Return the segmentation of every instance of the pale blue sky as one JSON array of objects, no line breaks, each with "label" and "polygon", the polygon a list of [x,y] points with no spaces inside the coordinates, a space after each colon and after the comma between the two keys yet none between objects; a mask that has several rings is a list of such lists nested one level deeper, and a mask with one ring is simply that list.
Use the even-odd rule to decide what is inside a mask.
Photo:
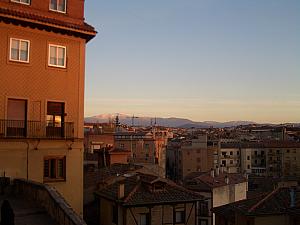
[{"label": "pale blue sky", "polygon": [[300,122],[300,0],[294,0],[105,0],[86,0],[85,5],[85,15],[87,22],[96,27],[99,35],[87,45],[86,74],[85,116],[107,113],[124,113],[142,116],[183,117],[199,121],[208,120],[226,121],[231,120],[250,120],[260,122]]}]

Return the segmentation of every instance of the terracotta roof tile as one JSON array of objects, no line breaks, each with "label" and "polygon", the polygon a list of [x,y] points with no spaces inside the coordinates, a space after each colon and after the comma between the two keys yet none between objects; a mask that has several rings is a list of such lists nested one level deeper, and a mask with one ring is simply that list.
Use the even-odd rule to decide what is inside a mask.
[{"label": "terracotta roof tile", "polygon": [[21,21],[32,22],[33,24],[36,23],[42,23],[49,26],[49,27],[54,26],[62,27],[63,28],[67,29],[71,29],[78,32],[79,33],[85,33],[95,37],[96,33],[95,28],[90,25],[84,22],[81,24],[77,23],[73,23],[61,20],[60,20],[42,15],[38,15],[38,14],[21,11],[9,9],[10,8],[0,8],[0,18],[4,17]]},{"label": "terracotta roof tile", "polygon": [[221,173],[217,176],[216,174],[213,178],[210,173],[211,172],[204,172],[206,173],[200,172],[195,172],[192,174],[187,176],[185,180],[184,181],[186,187],[193,190],[198,191],[208,191],[214,188],[228,185],[225,181],[225,177],[228,177],[229,181],[229,184],[236,184],[240,183],[247,182],[247,178],[245,178],[242,174],[236,173]]},{"label": "terracotta roof tile", "polygon": [[[107,198],[114,201],[119,201],[118,196],[118,188],[120,183],[124,183],[125,187],[125,192],[124,198],[120,200],[124,206],[134,206],[141,205],[158,204],[182,202],[187,202],[196,201],[204,198],[204,197],[194,192],[177,185],[169,180],[150,175],[142,174],[124,178],[124,180],[115,182],[114,184],[110,185],[105,188],[98,191],[97,194],[102,197]],[[161,188],[154,190],[156,184],[158,184]]]},{"label": "terracotta roof tile", "polygon": [[268,194],[267,194],[253,198],[240,201],[214,208],[213,210],[216,214],[225,215],[231,212],[237,212],[241,213],[245,215],[256,215],[273,214],[277,214],[286,213],[291,210],[295,212],[296,208],[299,212],[300,208],[300,191],[299,187],[295,189],[295,206],[291,207],[291,188],[282,188],[276,189]]}]

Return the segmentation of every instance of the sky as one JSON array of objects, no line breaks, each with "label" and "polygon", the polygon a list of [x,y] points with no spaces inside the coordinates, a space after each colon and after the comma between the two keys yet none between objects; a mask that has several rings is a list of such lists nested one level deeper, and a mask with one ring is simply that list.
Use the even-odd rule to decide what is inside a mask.
[{"label": "sky", "polygon": [[213,120],[218,121],[247,120],[251,121],[280,123],[287,122],[300,122],[300,0],[294,0],[125,0],[86,0],[85,5],[85,17],[87,22],[95,27],[98,33],[96,37],[88,43],[86,57],[85,116],[90,116],[109,113],[124,113],[130,115],[160,117],[178,117],[201,121]]}]

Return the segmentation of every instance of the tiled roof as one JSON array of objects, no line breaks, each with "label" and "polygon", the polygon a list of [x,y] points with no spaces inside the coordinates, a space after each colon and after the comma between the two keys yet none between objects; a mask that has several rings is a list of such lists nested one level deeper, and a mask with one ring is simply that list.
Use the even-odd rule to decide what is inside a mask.
[{"label": "tiled roof", "polygon": [[253,198],[240,201],[214,208],[213,211],[217,214],[225,216],[230,213],[237,212],[250,216],[258,215],[273,214],[277,214],[286,213],[289,211],[299,211],[300,207],[300,188],[295,189],[295,206],[291,207],[291,188],[279,188],[267,194]]},{"label": "tiled roof", "polygon": [[[97,194],[102,197],[107,198],[113,201],[120,201],[124,206],[153,205],[168,203],[191,202],[202,199],[204,197],[192,191],[190,191],[166,179],[160,178],[156,176],[143,174],[139,174],[131,177],[125,177],[124,180],[115,182],[115,183],[104,188],[98,191]],[[124,183],[125,190],[124,194],[124,198],[118,200],[118,188],[121,183]],[[155,185],[159,185],[160,189],[155,190]]]},{"label": "tiled roof", "polygon": [[85,22],[81,24],[77,23],[73,23],[65,21],[60,20],[53,18],[41,15],[38,15],[34,13],[25,12],[25,11],[14,10],[7,8],[0,8],[0,18],[7,18],[17,20],[21,22],[26,22],[34,24],[38,23],[39,24],[60,29],[65,29],[91,36],[95,36],[96,32],[94,28]]},{"label": "tiled roof", "polygon": [[[245,178],[242,174],[234,173],[227,173],[223,172],[223,173],[220,172],[218,176],[216,174],[213,178],[210,173],[211,172],[204,172],[206,173],[200,172],[194,172],[186,177],[184,181],[186,187],[192,190],[199,191],[208,191],[214,188],[215,188],[228,185],[229,184],[236,184],[240,183],[247,182],[247,178]],[[226,176],[229,180],[229,183],[227,184],[225,181]]]},{"label": "tiled roof", "polygon": [[102,168],[98,170],[90,170],[89,168],[85,168],[84,175],[84,187],[89,187],[105,181],[129,173],[136,171],[144,167],[139,165],[121,164],[112,164],[110,167]]},{"label": "tiled roof", "polygon": [[240,142],[234,143],[221,143],[221,148],[225,149],[226,148],[300,148],[300,142],[282,141],[266,141],[262,142],[244,142],[238,143]]}]

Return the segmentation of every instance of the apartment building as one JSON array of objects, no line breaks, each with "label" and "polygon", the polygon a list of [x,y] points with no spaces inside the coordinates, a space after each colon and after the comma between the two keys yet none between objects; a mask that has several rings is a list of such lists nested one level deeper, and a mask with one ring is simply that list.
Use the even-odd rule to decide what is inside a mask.
[{"label": "apartment building", "polygon": [[213,168],[213,156],[214,152],[217,147],[217,143],[213,142],[208,142],[206,135],[202,135],[190,140],[179,141],[170,142],[167,148],[167,174],[169,178],[177,182],[182,181],[186,175],[192,172],[206,172]]},{"label": "apartment building", "polygon": [[85,44],[96,35],[94,28],[84,22],[84,0],[63,0],[59,1],[53,0],[0,0],[0,6],[0,93],[0,176],[4,175],[12,179],[19,178],[47,184],[56,189],[66,200],[77,213],[82,214],[83,198],[83,150],[84,83],[85,63]]},{"label": "apartment building", "polygon": [[222,165],[227,172],[232,173],[238,172],[251,174],[261,176],[270,176],[274,177],[289,176],[293,176],[300,177],[300,145],[298,142],[284,141],[265,141],[263,142],[251,142],[229,143],[221,143],[220,147],[215,153],[214,168],[219,167]]}]

